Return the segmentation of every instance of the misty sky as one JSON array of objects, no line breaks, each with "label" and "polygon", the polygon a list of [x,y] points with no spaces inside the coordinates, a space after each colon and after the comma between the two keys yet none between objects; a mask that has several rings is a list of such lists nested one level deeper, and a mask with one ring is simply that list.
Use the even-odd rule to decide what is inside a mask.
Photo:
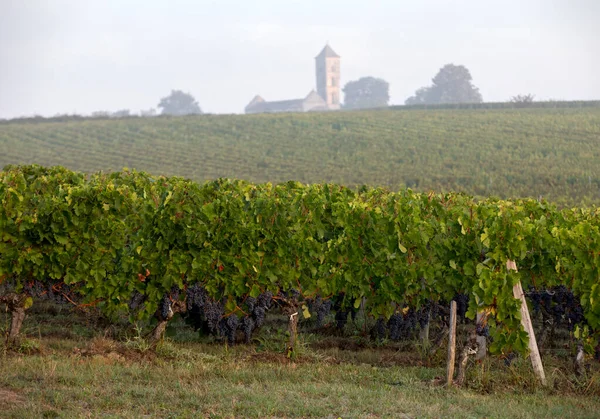
[{"label": "misty sky", "polygon": [[600,99],[600,0],[413,0],[363,1],[341,0],[222,0],[216,1],[38,0],[0,0],[0,119],[35,114],[50,116],[60,113],[88,114],[94,111],[128,109],[133,112],[154,107],[174,88],[192,93],[206,113],[240,113],[256,93],[271,101],[303,97],[316,86],[314,58],[328,41],[341,58],[342,84],[366,76],[382,77],[390,83],[391,104],[400,104],[420,86],[429,85],[432,77],[445,63],[464,64],[471,72],[474,84],[479,87],[485,101],[504,101],[516,94],[533,93],[537,99]]}]

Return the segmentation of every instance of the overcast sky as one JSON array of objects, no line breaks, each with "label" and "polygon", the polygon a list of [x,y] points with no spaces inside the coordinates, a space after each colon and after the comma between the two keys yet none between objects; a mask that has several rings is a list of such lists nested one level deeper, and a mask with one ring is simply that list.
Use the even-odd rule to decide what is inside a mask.
[{"label": "overcast sky", "polygon": [[533,93],[537,99],[600,99],[600,0],[363,0],[223,0],[215,1],[93,0],[0,0],[0,119],[35,114],[50,116],[60,113],[88,114],[94,111],[128,109],[133,112],[154,107],[175,88],[193,94],[206,113],[240,113],[256,93],[271,101],[304,97],[316,85],[314,58],[328,41],[341,58],[342,84],[366,76],[382,77],[390,83],[391,104],[400,104],[418,88],[427,84],[444,63],[465,64],[486,101],[504,101],[516,94]]}]

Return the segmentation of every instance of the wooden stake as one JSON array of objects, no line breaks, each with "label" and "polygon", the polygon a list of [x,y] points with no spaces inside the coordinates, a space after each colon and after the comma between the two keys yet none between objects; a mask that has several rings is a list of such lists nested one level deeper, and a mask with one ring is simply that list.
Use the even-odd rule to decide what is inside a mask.
[{"label": "wooden stake", "polygon": [[294,355],[297,335],[298,312],[294,312],[296,313],[291,314],[289,318],[288,327],[289,332],[290,336],[289,335],[289,340],[286,352],[287,357],[290,358]]},{"label": "wooden stake", "polygon": [[[521,320],[524,330],[529,334],[529,343],[530,355],[534,372],[544,387],[547,385],[544,371],[531,320],[526,300],[522,288],[520,280],[513,288],[513,296],[521,301]],[[517,271],[517,267],[514,261],[509,260],[506,264],[507,269],[510,273],[511,270]]]},{"label": "wooden stake", "polygon": [[452,386],[454,373],[455,363],[456,341],[456,314],[457,308],[456,301],[452,301],[450,307],[449,330],[448,352],[447,363],[447,385],[448,387]]}]

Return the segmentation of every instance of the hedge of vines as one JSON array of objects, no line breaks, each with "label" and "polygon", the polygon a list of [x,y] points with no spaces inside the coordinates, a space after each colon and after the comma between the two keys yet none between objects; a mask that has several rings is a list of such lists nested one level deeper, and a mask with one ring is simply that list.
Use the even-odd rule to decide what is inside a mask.
[{"label": "hedge of vines", "polygon": [[[200,311],[208,327],[230,334],[242,328],[248,337],[261,324],[271,299],[281,299],[304,309],[333,304],[340,313],[356,310],[361,304],[369,315],[382,320],[462,295],[469,296],[467,316],[473,319],[478,312],[488,313],[493,352],[527,351],[528,337],[520,325],[519,301],[513,297],[513,285],[520,280],[525,290],[565,289],[574,296],[564,316],[577,307],[582,316],[569,318],[587,349],[597,345],[600,327],[600,223],[597,209],[557,210],[552,204],[530,200],[477,200],[462,194],[416,193],[408,189],[394,192],[378,188],[363,188],[357,191],[333,184],[254,184],[238,180],[222,179],[200,184],[178,177],[164,177],[133,171],[84,175],[60,167],[7,166],[0,174],[0,286],[6,303],[8,295],[20,296],[21,305],[28,306],[38,298],[57,298],[79,305],[94,305],[108,315],[127,315],[133,321],[155,317],[164,322],[175,312]],[[515,259],[520,271],[507,272],[506,261]]]}]

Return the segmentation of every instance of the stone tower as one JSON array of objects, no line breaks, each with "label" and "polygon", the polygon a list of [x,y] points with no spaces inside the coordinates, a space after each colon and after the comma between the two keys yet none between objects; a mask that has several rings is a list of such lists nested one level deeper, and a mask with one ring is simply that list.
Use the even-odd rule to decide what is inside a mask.
[{"label": "stone tower", "polygon": [[317,92],[326,102],[329,109],[335,110],[340,108],[340,56],[335,53],[328,43],[315,59],[316,61],[316,70]]}]

